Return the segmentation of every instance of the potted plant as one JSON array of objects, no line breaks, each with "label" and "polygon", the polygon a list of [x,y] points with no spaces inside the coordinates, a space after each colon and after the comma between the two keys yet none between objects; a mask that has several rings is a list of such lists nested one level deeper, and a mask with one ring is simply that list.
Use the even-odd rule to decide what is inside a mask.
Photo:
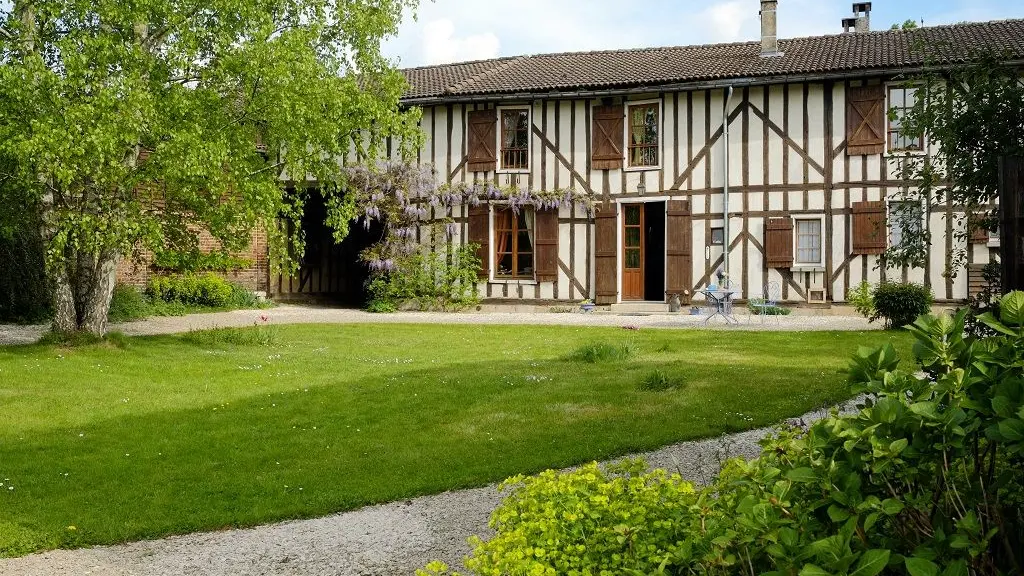
[{"label": "potted plant", "polygon": [[590,299],[586,299],[580,302],[580,307],[583,312],[590,312],[594,310],[595,306],[594,302]]}]

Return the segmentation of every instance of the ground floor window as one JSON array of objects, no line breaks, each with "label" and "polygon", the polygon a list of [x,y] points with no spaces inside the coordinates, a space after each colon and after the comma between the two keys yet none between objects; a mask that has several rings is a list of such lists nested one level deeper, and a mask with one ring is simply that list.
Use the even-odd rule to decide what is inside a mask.
[{"label": "ground floor window", "polygon": [[795,255],[794,264],[798,266],[822,266],[822,218],[814,217],[815,218],[795,219],[794,225]]},{"label": "ground floor window", "polygon": [[515,213],[510,209],[499,209],[494,212],[495,250],[495,279],[534,279],[534,211],[526,207]]},{"label": "ground floor window", "polygon": [[923,208],[921,202],[915,201],[895,201],[889,203],[889,227],[890,231],[889,240],[890,247],[900,248],[906,239],[919,236],[923,230]]}]

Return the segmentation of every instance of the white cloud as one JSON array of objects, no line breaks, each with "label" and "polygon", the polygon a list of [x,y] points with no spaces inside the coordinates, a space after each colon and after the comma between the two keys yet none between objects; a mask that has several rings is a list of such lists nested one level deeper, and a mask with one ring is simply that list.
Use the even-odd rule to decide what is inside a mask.
[{"label": "white cloud", "polygon": [[496,57],[500,50],[500,39],[491,31],[459,38],[455,36],[455,24],[449,19],[443,18],[428,22],[423,26],[421,44],[423,59],[429,64],[439,64],[459,61],[484,59]]},{"label": "white cloud", "polygon": [[730,42],[751,39],[744,36],[745,29],[749,28],[748,24],[757,20],[758,13],[750,9],[750,4],[741,0],[734,0],[710,5],[700,13],[699,19],[705,21],[709,39],[715,42]]},{"label": "white cloud", "polygon": [[[760,40],[759,0],[642,0],[624,3],[618,0],[422,0],[419,5],[417,21],[408,13],[397,36],[386,43],[384,51],[405,66],[537,53],[747,41]],[[996,18],[1021,17],[1024,13],[1020,0],[892,0],[874,3],[873,27],[880,30],[908,18],[925,18],[927,24]],[[841,19],[851,15],[851,0],[780,0],[778,16],[779,36],[784,39],[841,32]]]}]

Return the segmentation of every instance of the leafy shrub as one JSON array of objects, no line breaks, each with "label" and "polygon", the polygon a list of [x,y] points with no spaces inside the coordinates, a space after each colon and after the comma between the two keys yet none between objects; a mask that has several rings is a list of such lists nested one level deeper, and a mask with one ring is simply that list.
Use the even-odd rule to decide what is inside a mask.
[{"label": "leafy shrub", "polygon": [[147,294],[154,299],[158,299],[168,302],[177,302],[188,305],[212,307],[226,307],[231,301],[234,291],[232,285],[221,277],[210,273],[199,276],[190,274],[183,275],[161,276],[152,278],[147,287]]},{"label": "leafy shrub", "polygon": [[872,293],[872,286],[868,281],[863,281],[856,287],[847,291],[847,300],[849,304],[853,306],[856,312],[866,318],[872,318],[875,314],[875,310],[874,299]]},{"label": "leafy shrub", "polygon": [[573,351],[569,356],[569,360],[580,362],[590,363],[615,362],[627,360],[632,356],[633,350],[631,346],[627,344],[616,345],[605,343],[595,343],[582,346]]},{"label": "leafy shrub", "polygon": [[117,284],[114,289],[108,313],[108,321],[117,323],[140,320],[153,315],[153,307],[149,300],[139,290],[132,286]]},{"label": "leafy shrub", "polygon": [[757,315],[774,316],[784,316],[792,314],[792,310],[788,308],[780,306],[760,306],[766,301],[763,299],[753,298],[748,303],[748,308],[751,314]]},{"label": "leafy shrub", "polygon": [[52,315],[49,289],[45,273],[44,245],[40,235],[38,223],[31,221],[12,229],[0,228],[0,321],[32,323],[48,319]]},{"label": "leafy shrub", "polygon": [[[512,491],[490,519],[495,535],[491,540],[472,539],[474,550],[466,565],[473,574],[664,574],[833,576],[992,576],[1024,573],[1024,413],[1024,293],[1017,292],[1002,298],[998,318],[989,313],[978,318],[999,336],[981,339],[965,334],[966,310],[953,317],[920,317],[911,327],[919,369],[899,370],[901,360],[892,345],[858,351],[851,363],[849,382],[853,393],[867,395],[855,414],[827,417],[808,427],[786,427],[762,442],[762,452],[756,460],[730,459],[710,485],[696,491],[676,476],[660,471],[646,473],[637,465],[603,471],[593,464],[567,474],[549,471],[532,478],[514,477],[503,485]],[[436,561],[418,575],[447,574],[447,567]]]},{"label": "leafy shrub", "polygon": [[[593,462],[567,474],[548,470],[535,477],[516,476],[503,483],[500,489],[511,491],[510,495],[492,516],[491,525],[498,528],[498,534],[487,543],[475,537],[469,539],[476,552],[465,564],[473,573],[490,575],[535,574],[654,574],[662,563],[666,551],[673,547],[678,513],[698,504],[694,488],[677,474],[670,475],[663,470],[644,472],[642,461],[627,461],[606,471]],[[446,573],[446,567],[434,562],[427,570],[416,571],[421,576]]]},{"label": "leafy shrub", "polygon": [[157,270],[185,273],[208,272],[212,271],[225,272],[247,268],[253,265],[252,260],[241,258],[218,252],[205,253],[197,251],[184,251],[166,250],[155,254],[152,267]]},{"label": "leafy shrub", "polygon": [[367,311],[373,313],[393,313],[397,311],[396,303],[390,299],[373,298],[367,306]]},{"label": "leafy shrub", "polygon": [[269,307],[270,303],[259,298],[256,293],[238,284],[231,283],[231,293],[228,299],[227,307],[235,309],[259,309]]},{"label": "leafy shrub", "polygon": [[886,327],[891,329],[903,327],[915,321],[918,317],[929,313],[933,300],[933,295],[929,288],[914,283],[896,283],[884,282],[875,288],[872,297],[875,309],[871,322],[883,317],[886,321]]},{"label": "leafy shrub", "polygon": [[393,266],[389,271],[377,273],[369,282],[368,291],[374,304],[372,311],[392,312],[402,304],[411,303],[421,310],[462,310],[475,305],[480,301],[476,286],[480,262],[476,255],[477,244],[469,244],[461,246],[452,246],[450,250],[443,246],[419,246],[416,251],[393,262]]},{"label": "leafy shrub", "polygon": [[680,378],[670,376],[662,370],[654,370],[642,378],[638,386],[641,391],[664,391],[677,389],[682,387],[683,382]]}]

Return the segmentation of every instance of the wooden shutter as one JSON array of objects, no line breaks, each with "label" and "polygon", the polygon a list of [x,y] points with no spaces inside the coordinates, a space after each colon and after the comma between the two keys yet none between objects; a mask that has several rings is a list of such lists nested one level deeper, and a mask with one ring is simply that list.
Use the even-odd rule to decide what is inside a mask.
[{"label": "wooden shutter", "polygon": [[470,111],[468,115],[468,150],[467,169],[471,172],[490,172],[496,170],[497,162],[496,148],[497,144],[497,109],[486,110]]},{"label": "wooden shutter", "polygon": [[970,215],[967,219],[967,223],[969,235],[969,242],[973,244],[987,244],[989,240],[989,232],[984,226],[985,217],[982,215]]},{"label": "wooden shutter", "polygon": [[591,170],[606,170],[619,169],[623,168],[624,131],[625,109],[623,105],[595,106],[593,112]]},{"label": "wooden shutter", "polygon": [[692,224],[690,202],[685,200],[670,200],[667,204],[667,244],[666,248],[667,260],[667,295],[679,294],[681,303],[686,304],[690,302],[690,291],[692,287]]},{"label": "wooden shutter", "polygon": [[558,209],[538,210],[535,216],[535,241],[534,250],[536,277],[538,282],[553,282],[557,280],[558,274],[558,250],[559,234]]},{"label": "wooden shutter", "polygon": [[868,155],[885,153],[886,131],[885,86],[851,87],[847,89],[846,123],[847,131],[847,155]]},{"label": "wooden shutter", "polygon": [[478,277],[482,279],[489,279],[489,240],[490,236],[489,223],[489,207],[485,204],[469,207],[468,237],[470,243],[474,243],[478,245],[477,256],[481,261],[481,265],[478,271]]},{"label": "wooden shutter", "polygon": [[606,204],[598,208],[595,217],[595,264],[596,286],[596,304],[615,304],[618,298],[617,281],[618,268],[617,257],[618,238],[617,233],[617,205]]},{"label": "wooden shutter", "polygon": [[771,218],[767,220],[765,235],[766,263],[768,268],[791,268],[794,262],[793,247],[793,222],[789,217],[784,218]]},{"label": "wooden shutter", "polygon": [[886,211],[885,201],[867,201],[852,203],[852,254],[883,254],[887,248]]}]

